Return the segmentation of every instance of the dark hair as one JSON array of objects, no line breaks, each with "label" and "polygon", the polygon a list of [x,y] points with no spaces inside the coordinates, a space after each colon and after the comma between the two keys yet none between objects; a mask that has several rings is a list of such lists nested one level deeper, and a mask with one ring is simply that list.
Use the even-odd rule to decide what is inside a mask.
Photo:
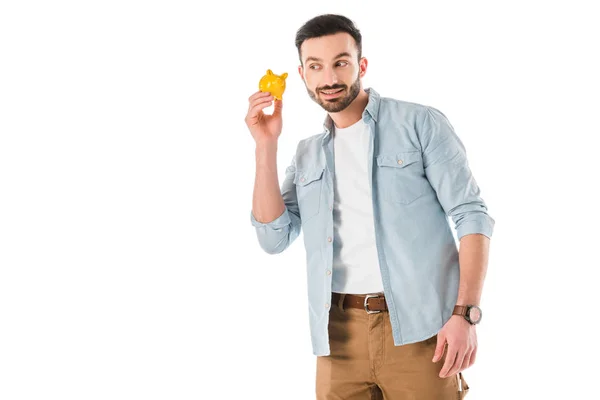
[{"label": "dark hair", "polygon": [[313,18],[305,23],[297,32],[295,42],[301,62],[302,62],[300,49],[302,44],[305,40],[343,32],[350,34],[353,38],[355,40],[358,52],[358,59],[362,58],[362,36],[359,30],[351,20],[345,16],[333,14],[324,14]]}]

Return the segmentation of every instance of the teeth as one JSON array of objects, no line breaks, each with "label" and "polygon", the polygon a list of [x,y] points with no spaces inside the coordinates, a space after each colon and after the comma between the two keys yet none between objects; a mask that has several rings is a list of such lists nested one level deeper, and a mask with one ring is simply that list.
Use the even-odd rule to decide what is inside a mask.
[{"label": "teeth", "polygon": [[340,92],[343,89],[337,89],[339,90],[329,91],[322,91],[323,93],[328,94],[332,94]]}]

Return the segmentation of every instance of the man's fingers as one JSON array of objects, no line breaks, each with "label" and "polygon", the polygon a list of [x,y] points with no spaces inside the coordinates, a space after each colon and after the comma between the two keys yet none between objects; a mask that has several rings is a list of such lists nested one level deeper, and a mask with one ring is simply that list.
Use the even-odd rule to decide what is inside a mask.
[{"label": "man's fingers", "polygon": [[262,97],[266,97],[272,94],[270,92],[266,92],[258,91],[254,93],[249,97],[248,101],[251,103],[255,100]]},{"label": "man's fingers", "polygon": [[259,92],[249,98],[248,112],[253,109],[256,105],[263,102],[264,101],[271,101],[273,100],[273,96],[268,92]]},{"label": "man's fingers", "polygon": [[462,364],[457,372],[457,373],[462,371],[470,367],[470,362],[473,351],[471,350],[466,353],[463,361]]},{"label": "man's fingers", "polygon": [[432,360],[434,362],[436,362],[440,360],[443,354],[445,342],[445,339],[443,335],[438,334],[436,347],[435,349],[434,356]]},{"label": "man's fingers", "polygon": [[274,108],[273,115],[277,115],[281,114],[283,104],[282,100],[277,100],[277,98],[274,102]]},{"label": "man's fingers", "polygon": [[477,345],[473,350],[471,354],[469,363],[469,367],[473,365],[475,362],[477,350]]},{"label": "man's fingers", "polygon": [[457,356],[457,351],[454,347],[449,345],[448,350],[446,356],[445,362],[440,372],[439,377],[443,378],[447,376],[448,372],[453,366]]},{"label": "man's fingers", "polygon": [[273,100],[273,96],[269,93],[266,93],[266,95],[257,97],[251,101],[249,102],[249,106],[248,108],[249,110],[253,108],[256,105],[263,102],[267,101],[271,101]]},{"label": "man's fingers", "polygon": [[272,99],[268,98],[267,99],[259,101],[253,104],[251,108],[249,109],[248,114],[248,118],[250,119],[256,117],[260,111],[267,107],[271,105],[272,101]]},{"label": "man's fingers", "polygon": [[457,355],[455,361],[450,369],[447,373],[446,376],[451,376],[459,372],[462,367],[466,354],[466,349],[461,349],[457,350]]}]

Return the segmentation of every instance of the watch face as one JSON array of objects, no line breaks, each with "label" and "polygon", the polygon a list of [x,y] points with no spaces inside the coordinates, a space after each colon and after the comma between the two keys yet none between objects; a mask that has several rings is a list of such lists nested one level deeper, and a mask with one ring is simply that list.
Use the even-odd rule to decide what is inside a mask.
[{"label": "watch face", "polygon": [[482,313],[480,308],[476,306],[471,306],[468,312],[468,316],[472,323],[477,323],[481,320],[482,314]]}]

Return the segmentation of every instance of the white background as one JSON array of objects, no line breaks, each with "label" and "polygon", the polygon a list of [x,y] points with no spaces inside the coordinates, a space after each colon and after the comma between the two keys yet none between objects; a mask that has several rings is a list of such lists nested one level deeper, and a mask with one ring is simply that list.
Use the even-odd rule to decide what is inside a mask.
[{"label": "white background", "polygon": [[324,111],[309,99],[297,70],[295,31],[308,19],[325,12],[343,13],[355,21],[364,35],[364,55],[370,61],[364,84],[385,96],[430,105],[444,111],[465,144],[471,167],[496,224],[483,296],[477,363],[464,374],[471,386],[470,399],[591,398],[597,396],[598,316],[598,192],[599,78],[597,14],[586,3],[566,2],[423,2],[253,2],[120,1],[1,2],[0,17],[0,399],[314,399],[315,357],[311,352],[302,236],[285,252],[274,257],[260,251],[250,219],[254,171],[254,143],[244,123],[248,100],[266,69],[289,73],[284,101],[284,127],[278,152],[280,180],[299,139],[321,132]]}]

